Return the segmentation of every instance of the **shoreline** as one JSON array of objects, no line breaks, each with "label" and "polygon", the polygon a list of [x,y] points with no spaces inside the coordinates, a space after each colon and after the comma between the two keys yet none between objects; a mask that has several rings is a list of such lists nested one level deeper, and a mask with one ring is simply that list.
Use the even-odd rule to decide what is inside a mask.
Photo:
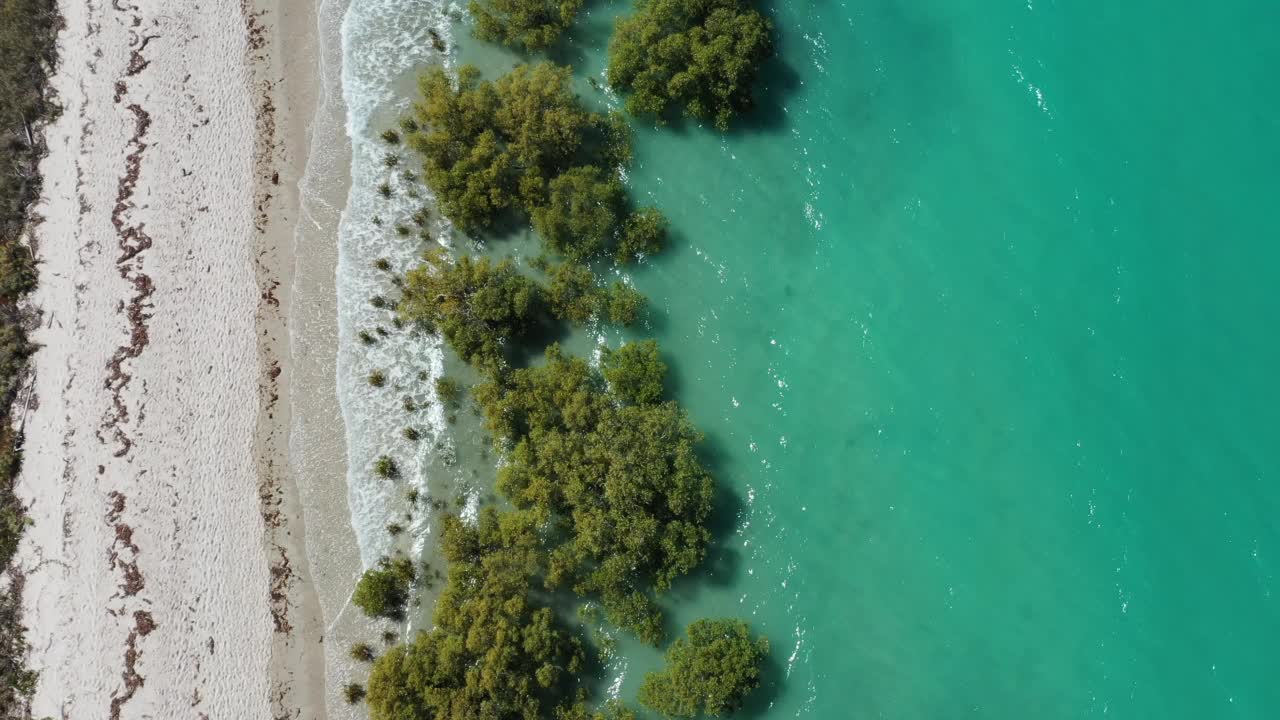
[{"label": "shoreline", "polygon": [[139,717],[216,716],[325,718],[320,647],[323,627],[304,534],[306,513],[288,454],[293,420],[290,336],[295,226],[300,216],[299,180],[310,149],[307,113],[317,100],[312,58],[319,28],[310,8],[247,1],[238,7],[156,10],[63,3],[62,64],[53,82],[66,111],[46,129],[45,193],[37,208],[41,283],[30,302],[41,314],[26,454],[18,488],[32,521],[17,557],[27,579],[23,602],[33,669],[42,672],[32,709],[37,716]]},{"label": "shoreline", "polygon": [[288,453],[293,419],[291,322],[293,309],[293,282],[297,260],[294,235],[302,216],[301,181],[309,160],[312,139],[306,122],[318,102],[314,55],[319,33],[316,14],[304,4],[289,6],[278,0],[254,0],[254,10],[245,16],[256,105],[255,182],[255,225],[260,238],[254,264],[261,297],[256,317],[259,342],[259,406],[254,452],[259,478],[259,500],[270,573],[269,604],[273,627],[270,670],[272,676],[271,717],[305,716],[325,719],[324,685],[317,671],[324,661],[316,643],[324,634],[306,546],[306,525],[297,482]]}]

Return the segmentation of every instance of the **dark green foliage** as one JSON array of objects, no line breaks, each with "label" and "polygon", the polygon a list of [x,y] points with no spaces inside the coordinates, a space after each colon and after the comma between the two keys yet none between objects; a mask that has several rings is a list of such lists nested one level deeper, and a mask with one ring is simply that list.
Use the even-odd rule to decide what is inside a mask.
[{"label": "dark green foliage", "polygon": [[35,267],[30,250],[25,246],[15,242],[0,244],[0,303],[11,304],[36,287],[37,279]]},{"label": "dark green foliage", "polygon": [[[373,387],[379,388],[385,386],[386,382],[386,374],[381,370],[372,370],[368,376],[367,381]],[[385,335],[385,331],[381,334]]]},{"label": "dark green foliage", "polygon": [[359,580],[351,601],[368,616],[401,620],[408,600],[410,588],[416,576],[412,563],[403,557],[394,559],[382,558],[377,568],[366,571]]},{"label": "dark green foliage", "polygon": [[495,371],[504,364],[504,343],[520,338],[536,321],[541,305],[541,295],[537,284],[520,274],[508,260],[492,266],[487,259],[473,260],[466,255],[451,265],[433,254],[423,265],[409,271],[399,309],[402,316],[425,327],[437,329],[464,360],[487,371]]},{"label": "dark green foliage", "polygon": [[596,256],[611,236],[624,195],[622,184],[613,170],[592,166],[571,168],[550,181],[546,201],[531,209],[532,225],[550,249],[572,260],[579,261]]},{"label": "dark green foliage", "polygon": [[548,304],[553,314],[558,318],[579,325],[584,324],[600,311],[601,301],[601,292],[596,286],[594,274],[585,266],[574,263],[565,263],[556,267],[551,274],[551,281],[547,293]]},{"label": "dark green foliage", "polygon": [[573,22],[582,4],[582,0],[470,0],[469,10],[475,21],[474,35],[482,39],[499,42],[529,50],[542,50],[550,46]]},{"label": "dark green foliage", "polygon": [[542,572],[537,518],[530,513],[512,512],[501,514],[487,508],[473,529],[452,516],[445,519],[442,548],[449,564],[448,580],[434,611],[434,629],[419,633],[410,644],[393,648],[377,660],[370,675],[368,700],[371,720],[420,720],[428,718],[492,718],[497,720],[554,717],[558,698],[566,695],[585,661],[580,643],[560,627],[551,610],[531,602],[532,579]]},{"label": "dark green foliage", "polygon": [[421,439],[420,431],[413,427],[405,427],[402,432],[403,437],[410,442],[415,442]]},{"label": "dark green foliage", "polygon": [[377,192],[385,198],[389,198],[393,195],[393,190],[390,184],[385,181],[377,186]]},{"label": "dark green foliage", "polygon": [[640,703],[669,717],[719,716],[739,710],[745,696],[760,685],[760,667],[769,650],[767,638],[753,639],[746,623],[736,620],[711,620],[705,619],[689,624],[686,638],[677,639],[667,651],[664,671],[647,673],[639,692]]},{"label": "dark green foliage", "polygon": [[385,155],[383,162],[384,166],[391,168],[395,167],[399,164],[401,159],[399,155],[388,153],[390,154]]},{"label": "dark green foliage", "polygon": [[555,317],[579,325],[585,324],[594,316],[607,316],[610,321],[625,326],[632,324],[636,319],[645,302],[644,296],[620,281],[606,289],[597,286],[595,275],[585,266],[575,263],[563,263],[551,271],[551,282],[547,292],[548,305]]},{"label": "dark green foliage", "polygon": [[652,207],[644,207],[630,214],[624,222],[615,255],[615,260],[620,263],[627,262],[640,255],[654,255],[661,251],[665,243],[667,228],[667,221],[660,211]]},{"label": "dark green foliage", "polygon": [[388,302],[385,297],[378,295],[370,297],[370,303],[373,307],[381,309],[388,307]]},{"label": "dark green foliage", "polygon": [[46,76],[55,64],[56,3],[49,0],[6,0],[0,4],[0,99],[0,133],[3,137],[0,150],[4,162],[0,164],[0,239],[10,253],[25,222],[28,204],[38,195],[40,185],[35,164],[41,148],[32,145],[40,121],[56,111],[45,90]]},{"label": "dark green foliage", "polygon": [[362,330],[358,332],[358,338],[363,345],[372,345],[377,341],[368,331]]},{"label": "dark green foliage", "polygon": [[652,116],[660,122],[671,111],[682,107],[684,115],[711,122],[721,131],[727,130],[733,117],[752,106],[752,86],[760,65],[772,55],[772,23],[741,0],[638,0],[636,14],[618,21],[609,49],[608,77],[610,84],[629,92],[625,107],[631,114]]},{"label": "dark green foliage", "polygon": [[713,481],[694,453],[700,436],[675,403],[627,405],[605,389],[603,381],[582,359],[565,356],[553,345],[543,366],[513,371],[506,378],[481,385],[474,390],[490,429],[510,450],[498,477],[498,488],[517,508],[528,509],[556,526],[545,579],[549,587],[567,585],[579,593],[599,593],[610,620],[637,633],[646,642],[661,640],[661,617],[649,594],[667,590],[675,579],[699,565],[710,537],[705,525],[711,509]]},{"label": "dark green foliage", "polygon": [[404,532],[404,527],[397,523],[391,523],[386,526],[387,533],[393,537],[397,537]]},{"label": "dark green foliage", "polygon": [[[442,212],[465,231],[473,233],[490,227],[502,213],[515,210],[530,215],[544,206],[545,223],[561,246],[578,249],[600,243],[607,232],[599,230],[615,210],[601,213],[590,204],[601,197],[614,204],[622,189],[609,179],[617,166],[630,161],[630,132],[621,118],[585,111],[570,90],[570,68],[545,64],[519,66],[496,82],[481,81],[477,70],[469,65],[459,69],[456,86],[441,68],[429,70],[420,79],[422,99],[413,109],[421,130],[410,137],[410,144],[424,156],[426,180],[437,194]],[[580,240],[564,236],[565,228],[587,228],[593,235]],[[552,188],[553,182],[570,171],[575,173]]]},{"label": "dark green foliage", "polygon": [[389,145],[398,145],[401,141],[401,137],[399,133],[393,129],[389,129],[384,131],[381,135],[382,140]]},{"label": "dark green foliage", "polygon": [[628,403],[639,404],[652,404],[660,401],[663,393],[663,381],[668,367],[662,362],[656,341],[650,339],[626,344],[616,351],[611,351],[605,348],[602,359],[602,371],[613,393]]}]

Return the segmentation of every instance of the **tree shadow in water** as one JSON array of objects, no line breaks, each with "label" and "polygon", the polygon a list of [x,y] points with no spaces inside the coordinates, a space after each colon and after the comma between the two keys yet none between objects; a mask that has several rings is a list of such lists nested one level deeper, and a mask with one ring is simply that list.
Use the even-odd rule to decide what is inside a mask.
[{"label": "tree shadow in water", "polygon": [[511,368],[525,368],[537,362],[552,344],[565,342],[570,335],[571,329],[569,324],[551,316],[548,312],[544,312],[526,332],[514,341],[508,340],[505,356]]},{"label": "tree shadow in water", "polygon": [[799,73],[785,60],[783,50],[786,39],[775,23],[774,32],[774,51],[770,58],[762,64],[754,82],[751,108],[735,117],[726,136],[737,136],[752,133],[771,133],[781,131],[787,123],[786,103],[801,85]]},{"label": "tree shadow in water", "polygon": [[760,666],[760,686],[745,698],[743,706],[733,716],[737,718],[753,719],[766,717],[782,692],[785,679],[785,670],[778,659],[781,648],[771,642],[770,651]]},{"label": "tree shadow in water", "polygon": [[[606,48],[612,35],[614,24],[611,16],[607,20],[586,14],[596,2],[586,2],[580,11],[575,25],[559,37],[555,43],[544,52],[545,59],[560,65],[572,66],[577,71],[581,71],[587,63],[589,51],[599,48]],[[533,58],[535,62],[540,58]]]}]

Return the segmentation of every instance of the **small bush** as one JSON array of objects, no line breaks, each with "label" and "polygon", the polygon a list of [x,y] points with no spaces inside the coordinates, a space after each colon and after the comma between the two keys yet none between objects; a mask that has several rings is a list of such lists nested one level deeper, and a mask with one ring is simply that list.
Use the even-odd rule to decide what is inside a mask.
[{"label": "small bush", "polygon": [[367,643],[360,642],[352,645],[350,649],[350,657],[356,660],[364,662],[370,662],[375,659],[375,655],[373,647]]},{"label": "small bush", "polygon": [[753,638],[746,623],[736,620],[704,620],[691,623],[686,630],[687,638],[678,638],[667,651],[665,670],[647,673],[639,691],[640,702],[668,717],[694,717],[700,714],[718,716],[734,712],[741,707],[745,696],[760,685],[760,668],[769,651],[769,642],[765,637]]},{"label": "small bush", "polygon": [[376,459],[374,465],[374,471],[377,476],[384,479],[394,479],[399,477],[400,473],[396,462],[390,457],[383,455]]},{"label": "small bush", "polygon": [[405,439],[412,442],[420,441],[421,436],[420,432],[415,428],[410,426],[403,429],[402,434]]},{"label": "small bush", "polygon": [[410,587],[416,577],[416,573],[411,562],[405,558],[401,557],[393,560],[383,557],[377,568],[366,571],[359,580],[351,601],[370,617],[402,620],[409,597]]},{"label": "small bush", "polygon": [[438,52],[444,53],[443,52],[447,51],[447,46],[443,38],[435,28],[428,28],[428,33],[431,39],[433,48]]},{"label": "small bush", "polygon": [[385,373],[381,370],[373,370],[368,377],[368,382],[372,387],[381,388],[386,384],[386,378]]},{"label": "small bush", "polygon": [[386,272],[391,270],[391,265],[390,261],[386,258],[378,258],[374,263],[374,268],[380,271]]},{"label": "small bush", "polygon": [[389,129],[380,134],[383,141],[390,145],[398,145],[401,141],[401,137],[399,133],[393,129]]},{"label": "small bush", "polygon": [[385,198],[389,198],[392,196],[393,192],[391,185],[386,182],[382,182],[377,188],[378,193]]},{"label": "small bush", "polygon": [[374,308],[384,309],[388,307],[388,301],[383,295],[375,295],[370,298],[370,303]]},{"label": "small bush", "polygon": [[447,377],[441,377],[436,380],[435,386],[437,397],[443,402],[451,404],[455,403],[460,399],[462,392],[462,386],[456,381]]},{"label": "small bush", "polygon": [[366,695],[366,691],[362,684],[356,683],[349,683],[343,687],[343,694],[347,703],[353,705],[363,700]]},{"label": "small bush", "polygon": [[365,345],[370,345],[375,344],[376,340],[368,331],[362,330],[358,332],[358,337],[361,343]]}]

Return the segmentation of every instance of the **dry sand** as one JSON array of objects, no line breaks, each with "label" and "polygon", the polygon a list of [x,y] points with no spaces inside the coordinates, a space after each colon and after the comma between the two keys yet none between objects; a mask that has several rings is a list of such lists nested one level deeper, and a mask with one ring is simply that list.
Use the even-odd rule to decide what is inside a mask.
[{"label": "dry sand", "polygon": [[[340,590],[327,590],[325,614],[312,583],[302,524],[346,511],[323,491],[300,495],[289,454],[293,376],[288,331],[301,180],[320,83],[316,78],[317,11],[311,2],[142,2],[138,0],[66,0],[56,88],[66,112],[46,133],[44,222],[37,231],[41,281],[32,303],[42,312],[34,403],[25,417],[26,453],[19,489],[33,520],[20,555],[27,579],[24,600],[34,667],[42,673],[33,712],[57,718],[325,718],[325,677],[335,675],[333,653],[326,664],[321,643]],[[329,588],[349,587],[354,568],[344,561]],[[309,423],[341,423],[319,403]],[[339,528],[326,536],[337,555],[344,538]],[[307,372],[323,381],[324,362],[308,364]],[[341,446],[326,453],[329,464],[344,462]],[[323,236],[323,221],[307,216],[313,235]],[[325,432],[314,429],[301,435],[314,444]]]}]

